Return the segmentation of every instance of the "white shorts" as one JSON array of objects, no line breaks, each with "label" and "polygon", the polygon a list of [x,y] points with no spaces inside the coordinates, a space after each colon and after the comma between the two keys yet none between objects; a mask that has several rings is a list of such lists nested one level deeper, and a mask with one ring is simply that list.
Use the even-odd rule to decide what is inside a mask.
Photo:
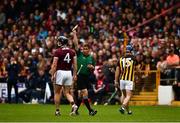
[{"label": "white shorts", "polygon": [[134,83],[132,82],[134,81],[124,80],[120,80],[120,89],[122,90],[126,89],[124,90],[133,90]]},{"label": "white shorts", "polygon": [[56,77],[55,84],[60,85],[68,85],[68,86],[72,85],[72,72],[71,71],[59,70],[56,72]]}]

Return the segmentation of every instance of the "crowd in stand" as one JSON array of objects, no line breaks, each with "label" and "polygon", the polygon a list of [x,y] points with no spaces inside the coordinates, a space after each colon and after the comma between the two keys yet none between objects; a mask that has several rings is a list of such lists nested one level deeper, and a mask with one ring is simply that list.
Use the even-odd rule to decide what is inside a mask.
[{"label": "crowd in stand", "polygon": [[[123,53],[124,39],[125,37],[124,32],[130,28],[145,22],[153,17],[162,13],[167,9],[179,3],[178,0],[73,0],[69,1],[61,0],[4,0],[0,2],[0,63],[1,67],[0,76],[0,80],[4,82],[7,78],[11,77],[10,73],[16,73],[18,80],[12,79],[10,83],[16,83],[19,81],[23,81],[29,83],[27,87],[36,90],[44,90],[45,83],[50,81],[48,72],[50,67],[53,53],[56,47],[56,37],[60,35],[65,35],[72,41],[72,37],[70,34],[73,27],[77,24],[79,25],[77,30],[80,43],[87,42],[91,47],[91,53],[95,58],[97,67],[96,76],[95,76],[99,83],[103,85],[100,80],[106,83],[106,87],[101,86],[107,91],[110,90],[109,83],[113,83],[114,79],[114,67],[118,59]],[[148,70],[161,70],[162,77],[168,77],[172,78],[175,71],[177,78],[177,82],[180,82],[179,78],[180,74],[179,72],[167,68],[175,68],[179,66],[180,42],[180,8],[176,8],[145,25],[134,29],[127,33],[128,37],[128,41],[133,47],[134,54],[138,62],[137,66],[146,71],[142,78],[148,80]],[[17,64],[16,70],[11,64]],[[26,96],[28,95],[19,94],[19,96]],[[12,66],[11,70],[6,66]],[[103,75],[99,76],[100,72],[103,72]],[[12,57],[15,62],[11,62]],[[47,80],[39,81],[44,78]],[[95,94],[97,88],[94,88]],[[69,43],[73,47],[72,42]],[[33,96],[32,92],[29,96]],[[179,84],[176,86],[180,88]],[[34,75],[38,75],[35,78]]]}]

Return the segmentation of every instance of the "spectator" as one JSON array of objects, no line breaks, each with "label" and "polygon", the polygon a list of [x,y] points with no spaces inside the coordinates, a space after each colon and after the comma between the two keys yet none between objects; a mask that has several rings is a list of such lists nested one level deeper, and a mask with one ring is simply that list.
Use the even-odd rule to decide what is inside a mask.
[{"label": "spectator", "polygon": [[[166,73],[167,71],[166,72],[167,66],[166,56],[162,55],[161,57],[160,55],[160,61],[158,61],[156,68],[157,66],[157,70],[160,70],[161,78],[161,79],[165,79],[167,75]],[[166,84],[165,85],[167,84],[163,81],[162,80],[160,84],[162,85]]]},{"label": "spectator", "polygon": [[102,71],[102,68],[99,68],[98,70],[98,74],[96,83],[94,84],[93,84],[94,98],[94,105],[96,105],[102,103],[103,99],[104,96],[106,91],[105,88],[106,84],[104,80],[105,79],[104,75]]},{"label": "spectator", "polygon": [[[104,64],[102,70],[103,73],[105,77],[105,81],[108,82],[106,84],[114,84],[114,79],[115,71],[115,67],[117,64],[117,58],[112,58],[114,59],[109,59],[107,63],[108,64]],[[108,86],[110,85],[106,85]]]},{"label": "spectator", "polygon": [[[145,61],[142,67],[142,70],[144,70],[144,73],[142,77],[143,79],[143,83],[144,81],[143,86],[143,91],[152,91],[153,89],[153,87],[155,84],[155,81],[152,80],[154,79],[152,78],[156,78],[152,76],[155,76],[155,74],[149,71],[157,69],[153,66],[153,65],[151,61],[151,57],[150,56],[146,56],[145,59]],[[152,82],[154,82],[153,84]]]},{"label": "spectator", "polygon": [[167,67],[169,70],[168,77],[171,78],[176,78],[174,77],[178,78],[175,76],[175,69],[178,65],[179,67],[180,60],[178,55],[174,54],[174,49],[170,49],[169,52],[169,54],[166,58],[167,63]]},{"label": "spectator", "polygon": [[8,75],[7,81],[8,99],[8,103],[11,103],[11,93],[12,87],[14,87],[15,93],[15,102],[18,103],[18,88],[17,84],[18,80],[19,69],[19,65],[15,59],[13,55],[10,59],[10,62],[7,67]]},{"label": "spectator", "polygon": [[[133,92],[138,94],[142,89],[143,85],[143,83],[142,76],[143,72],[135,72],[135,77],[134,81],[136,84],[135,88],[135,92]],[[137,53],[135,57],[137,62],[136,61],[136,66],[135,64],[136,69],[141,71],[143,66],[142,59],[141,60],[142,54],[138,53]]]},{"label": "spectator", "polygon": [[7,70],[5,60],[8,60],[6,59],[3,60],[1,57],[0,59],[0,82],[6,82],[7,76],[7,72],[6,68]]},{"label": "spectator", "polygon": [[[102,67],[102,71],[104,75],[104,78],[105,90],[107,93],[107,95],[112,94],[115,90],[114,83],[115,77],[114,79],[115,75],[115,71],[118,60],[117,62],[117,58],[111,58],[113,59],[109,59],[106,64],[106,62],[105,61]],[[109,101],[108,103],[110,103]]]},{"label": "spectator", "polygon": [[43,68],[38,68],[38,71],[32,74],[30,78],[27,80],[25,84],[26,84],[26,90],[23,91],[19,93],[19,97],[26,103],[31,102],[34,98],[36,101],[43,102],[40,100],[44,99],[45,90],[46,84],[46,82],[50,81],[49,80]]},{"label": "spectator", "polygon": [[34,90],[33,88],[31,95],[32,93],[31,99],[38,99],[39,102],[40,100],[44,99],[46,84],[49,80],[47,74],[45,72],[44,68],[38,68],[37,74],[36,72],[34,75],[33,74],[29,81],[32,81],[30,82],[34,83],[34,88],[33,86]]},{"label": "spectator", "polygon": [[28,75],[30,74],[29,67],[25,65],[25,61],[22,59],[20,59],[19,64],[19,73],[18,78],[19,82],[26,83]]},{"label": "spectator", "polygon": [[3,6],[1,4],[0,9],[0,29],[4,28],[3,27],[3,23],[4,24],[6,20],[6,16],[4,12],[3,11]]},{"label": "spectator", "polygon": [[179,77],[180,73],[180,68],[177,69],[177,76],[178,74],[177,79],[173,84],[173,88],[175,95],[175,100],[176,100],[180,101],[180,75]]}]

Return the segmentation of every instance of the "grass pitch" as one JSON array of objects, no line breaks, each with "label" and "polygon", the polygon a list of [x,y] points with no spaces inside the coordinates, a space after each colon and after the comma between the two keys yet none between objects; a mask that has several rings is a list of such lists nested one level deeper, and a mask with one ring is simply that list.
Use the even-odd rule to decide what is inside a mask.
[{"label": "grass pitch", "polygon": [[129,115],[125,114],[123,115],[118,111],[119,107],[118,105],[114,105],[102,106],[104,105],[93,106],[93,108],[97,109],[98,113],[94,116],[89,116],[87,110],[84,105],[81,106],[79,111],[80,115],[78,116],[69,116],[70,111],[71,109],[70,105],[62,105],[61,108],[61,116],[58,117],[54,116],[54,113],[55,109],[54,105],[39,105],[7,104],[0,104],[0,122],[180,122],[180,107],[166,106],[132,106],[131,108],[133,112],[133,115]]}]

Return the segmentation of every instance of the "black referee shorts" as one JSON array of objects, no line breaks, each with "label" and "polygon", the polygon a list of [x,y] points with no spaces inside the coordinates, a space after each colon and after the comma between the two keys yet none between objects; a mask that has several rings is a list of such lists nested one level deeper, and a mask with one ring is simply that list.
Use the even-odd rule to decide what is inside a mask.
[{"label": "black referee shorts", "polygon": [[89,76],[88,75],[84,75],[80,74],[76,77],[78,77],[77,80],[77,88],[78,90],[87,89],[89,85]]}]

